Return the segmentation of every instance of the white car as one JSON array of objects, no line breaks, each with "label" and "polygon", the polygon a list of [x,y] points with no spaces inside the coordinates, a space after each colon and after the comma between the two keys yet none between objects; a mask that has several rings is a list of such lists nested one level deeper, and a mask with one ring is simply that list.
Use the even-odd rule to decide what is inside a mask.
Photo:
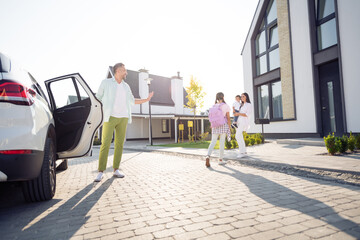
[{"label": "white car", "polygon": [[45,81],[50,101],[46,97],[40,86],[28,72],[19,68],[5,55],[0,52],[0,182],[11,181],[23,181],[22,188],[26,201],[42,201],[52,199],[56,189],[56,160],[63,160],[59,167],[63,169],[67,169],[67,159],[89,155],[91,152],[93,140],[96,130],[100,127],[103,118],[102,105],[86,83],[79,74],[72,74]]}]

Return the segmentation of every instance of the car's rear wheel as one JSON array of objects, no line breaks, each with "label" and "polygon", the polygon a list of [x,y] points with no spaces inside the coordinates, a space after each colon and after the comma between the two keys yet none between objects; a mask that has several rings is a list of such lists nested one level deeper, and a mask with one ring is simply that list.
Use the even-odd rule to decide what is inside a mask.
[{"label": "car's rear wheel", "polygon": [[56,152],[53,140],[49,136],[46,141],[43,162],[40,174],[37,178],[29,181],[23,182],[22,187],[24,196],[26,201],[31,202],[43,201],[52,199],[55,194],[56,188]]},{"label": "car's rear wheel", "polygon": [[68,159],[63,159],[63,162],[62,160],[61,165],[60,163],[56,169],[58,170],[62,170],[60,171],[65,170],[68,168]]}]

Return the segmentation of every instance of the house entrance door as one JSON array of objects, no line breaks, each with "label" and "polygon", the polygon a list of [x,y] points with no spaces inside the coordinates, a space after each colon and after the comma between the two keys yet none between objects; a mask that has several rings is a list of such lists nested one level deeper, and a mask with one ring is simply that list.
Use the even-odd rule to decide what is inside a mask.
[{"label": "house entrance door", "polygon": [[327,135],[334,132],[338,136],[342,135],[344,130],[343,129],[342,105],[340,85],[339,68],[338,60],[333,62],[327,63],[318,67],[320,85],[321,107],[322,128],[322,132],[323,136]]}]

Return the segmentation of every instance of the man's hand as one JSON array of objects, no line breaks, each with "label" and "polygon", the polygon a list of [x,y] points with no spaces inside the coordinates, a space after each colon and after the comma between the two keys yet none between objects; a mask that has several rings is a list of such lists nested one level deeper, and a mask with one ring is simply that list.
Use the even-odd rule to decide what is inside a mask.
[{"label": "man's hand", "polygon": [[153,90],[152,92],[150,92],[148,96],[147,101],[150,101],[154,94]]}]

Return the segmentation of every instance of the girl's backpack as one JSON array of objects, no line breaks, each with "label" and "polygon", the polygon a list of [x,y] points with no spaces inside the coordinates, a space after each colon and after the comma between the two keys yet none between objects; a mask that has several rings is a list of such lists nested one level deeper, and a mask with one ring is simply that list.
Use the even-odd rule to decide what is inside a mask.
[{"label": "girl's backpack", "polygon": [[216,104],[212,106],[209,110],[209,115],[208,113],[209,120],[211,124],[211,128],[218,127],[224,125],[226,122],[225,116],[223,114],[221,107],[224,103],[220,103],[222,104]]}]

